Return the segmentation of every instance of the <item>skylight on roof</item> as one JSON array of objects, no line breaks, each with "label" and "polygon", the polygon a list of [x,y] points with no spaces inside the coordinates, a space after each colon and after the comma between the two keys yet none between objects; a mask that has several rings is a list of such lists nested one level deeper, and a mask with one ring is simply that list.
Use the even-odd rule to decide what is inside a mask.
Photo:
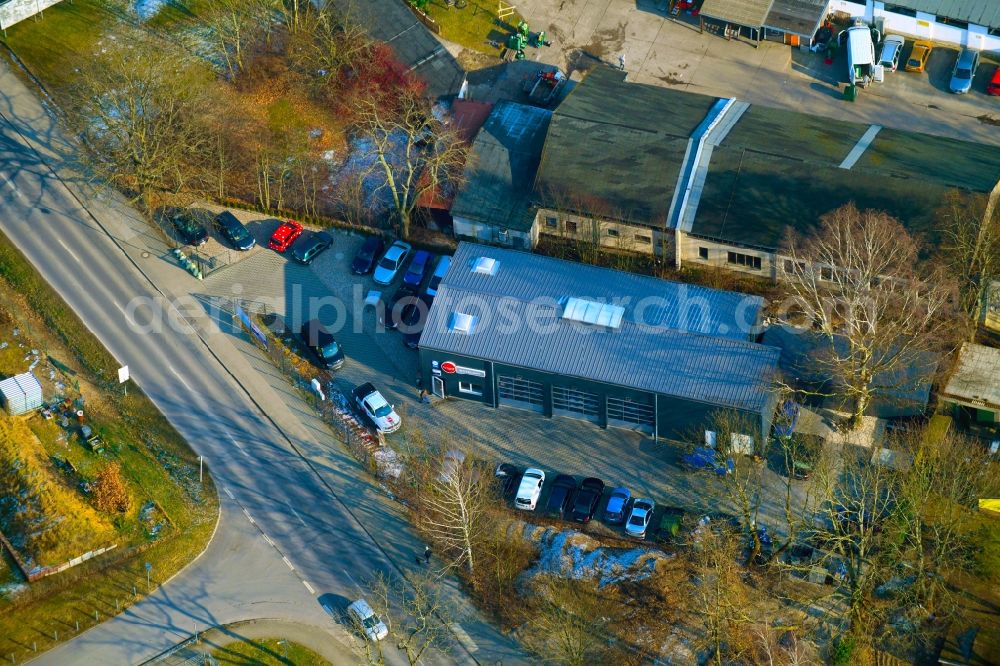
[{"label": "skylight on roof", "polygon": [[472,334],[478,322],[478,317],[464,313],[458,312],[452,312],[449,319],[448,328],[452,331],[467,334]]},{"label": "skylight on roof", "polygon": [[625,309],[620,306],[577,298],[568,298],[565,302],[562,319],[617,329],[620,328]]},{"label": "skylight on roof", "polygon": [[492,276],[496,274],[499,267],[499,262],[494,258],[481,256],[471,261],[471,272]]}]

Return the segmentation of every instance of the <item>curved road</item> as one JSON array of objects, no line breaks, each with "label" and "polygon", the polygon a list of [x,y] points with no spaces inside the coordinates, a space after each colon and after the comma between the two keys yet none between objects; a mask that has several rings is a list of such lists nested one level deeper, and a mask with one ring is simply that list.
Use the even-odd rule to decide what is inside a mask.
[{"label": "curved road", "polygon": [[[71,169],[73,148],[36,98],[7,68],[0,69],[0,226],[120,362],[129,366],[132,377],[200,456],[204,456],[222,494],[223,514],[217,534],[205,554],[168,584],[124,614],[39,657],[38,662],[65,665],[91,663],[140,663],[201,628],[257,617],[279,617],[313,624],[332,623],[326,608],[358,597],[360,582],[375,569],[391,572],[421,548],[412,535],[400,533],[398,517],[378,504],[370,485],[342,472],[338,483],[336,453],[323,447],[285,406],[255,399],[244,362],[203,311],[163,306],[164,296],[179,295],[197,283],[145,249],[163,250],[157,238],[145,235],[138,214],[111,196],[95,192]],[[442,657],[439,662],[520,661],[516,646],[482,621],[474,620],[454,657]],[[163,316],[196,324],[196,330],[180,333],[168,326],[152,326],[138,333],[132,322],[144,323]],[[374,536],[387,528],[397,544],[391,556]],[[345,489],[352,489],[350,508],[340,498]],[[366,516],[364,526],[354,515],[360,511]],[[391,528],[377,524],[384,516]]]}]

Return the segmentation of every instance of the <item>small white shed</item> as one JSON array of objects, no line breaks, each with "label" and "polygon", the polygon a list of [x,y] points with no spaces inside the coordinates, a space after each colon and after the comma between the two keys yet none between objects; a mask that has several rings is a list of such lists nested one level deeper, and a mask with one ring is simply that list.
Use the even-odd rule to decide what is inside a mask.
[{"label": "small white shed", "polygon": [[32,373],[26,372],[0,381],[0,399],[7,411],[11,416],[27,413],[40,408],[42,404],[42,388],[36,377]]}]

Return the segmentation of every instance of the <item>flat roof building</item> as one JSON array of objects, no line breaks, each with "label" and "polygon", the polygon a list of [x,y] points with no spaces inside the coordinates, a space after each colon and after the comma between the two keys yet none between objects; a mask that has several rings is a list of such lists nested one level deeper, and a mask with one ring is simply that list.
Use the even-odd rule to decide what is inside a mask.
[{"label": "flat roof building", "polygon": [[[965,343],[960,351],[956,367],[939,397],[941,401],[952,405],[955,417],[965,425],[977,425],[996,428],[1000,423],[1000,350],[973,343]],[[998,435],[1000,430],[995,430]]]},{"label": "flat roof building", "polygon": [[714,411],[732,410],[752,418],[764,433],[769,431],[775,404],[772,382],[781,350],[755,343],[763,300],[758,297],[672,282],[522,252],[462,242],[439,288],[420,339],[421,379],[438,395],[474,400],[494,407],[515,408],[591,421],[597,425],[633,428],[671,439],[687,439],[708,421]]}]

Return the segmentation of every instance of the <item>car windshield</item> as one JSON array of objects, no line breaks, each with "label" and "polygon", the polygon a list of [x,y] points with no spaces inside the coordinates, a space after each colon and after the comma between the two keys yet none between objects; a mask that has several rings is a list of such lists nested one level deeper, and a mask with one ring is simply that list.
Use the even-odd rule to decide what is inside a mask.
[{"label": "car windshield", "polygon": [[385,269],[390,270],[394,270],[396,267],[396,261],[388,257],[384,257],[379,263],[379,267]]},{"label": "car windshield", "polygon": [[963,80],[971,78],[971,70],[966,68],[960,68],[956,70],[955,77],[959,79],[963,79]]},{"label": "car windshield", "polygon": [[375,415],[380,418],[388,416],[392,413],[392,408],[389,404],[385,404],[375,410]]},{"label": "car windshield", "polygon": [[366,629],[375,629],[380,623],[380,618],[376,615],[373,614],[362,621]]},{"label": "car windshield", "polygon": [[920,65],[920,63],[919,59],[915,58],[910,58],[908,61],[908,65],[916,67]]},{"label": "car windshield", "polygon": [[175,224],[177,228],[185,233],[190,234],[196,233],[200,227],[193,219],[187,218],[175,218]]},{"label": "car windshield", "polygon": [[629,519],[629,524],[633,525],[640,526],[644,524],[644,518],[640,515],[634,515]]},{"label": "car windshield", "polygon": [[536,479],[536,480],[541,478],[540,476],[535,473],[526,473],[524,476],[525,478]]},{"label": "car windshield", "polygon": [[329,358],[333,357],[337,355],[339,351],[339,347],[338,343],[334,341],[326,345],[321,348],[321,353],[324,358]]}]

